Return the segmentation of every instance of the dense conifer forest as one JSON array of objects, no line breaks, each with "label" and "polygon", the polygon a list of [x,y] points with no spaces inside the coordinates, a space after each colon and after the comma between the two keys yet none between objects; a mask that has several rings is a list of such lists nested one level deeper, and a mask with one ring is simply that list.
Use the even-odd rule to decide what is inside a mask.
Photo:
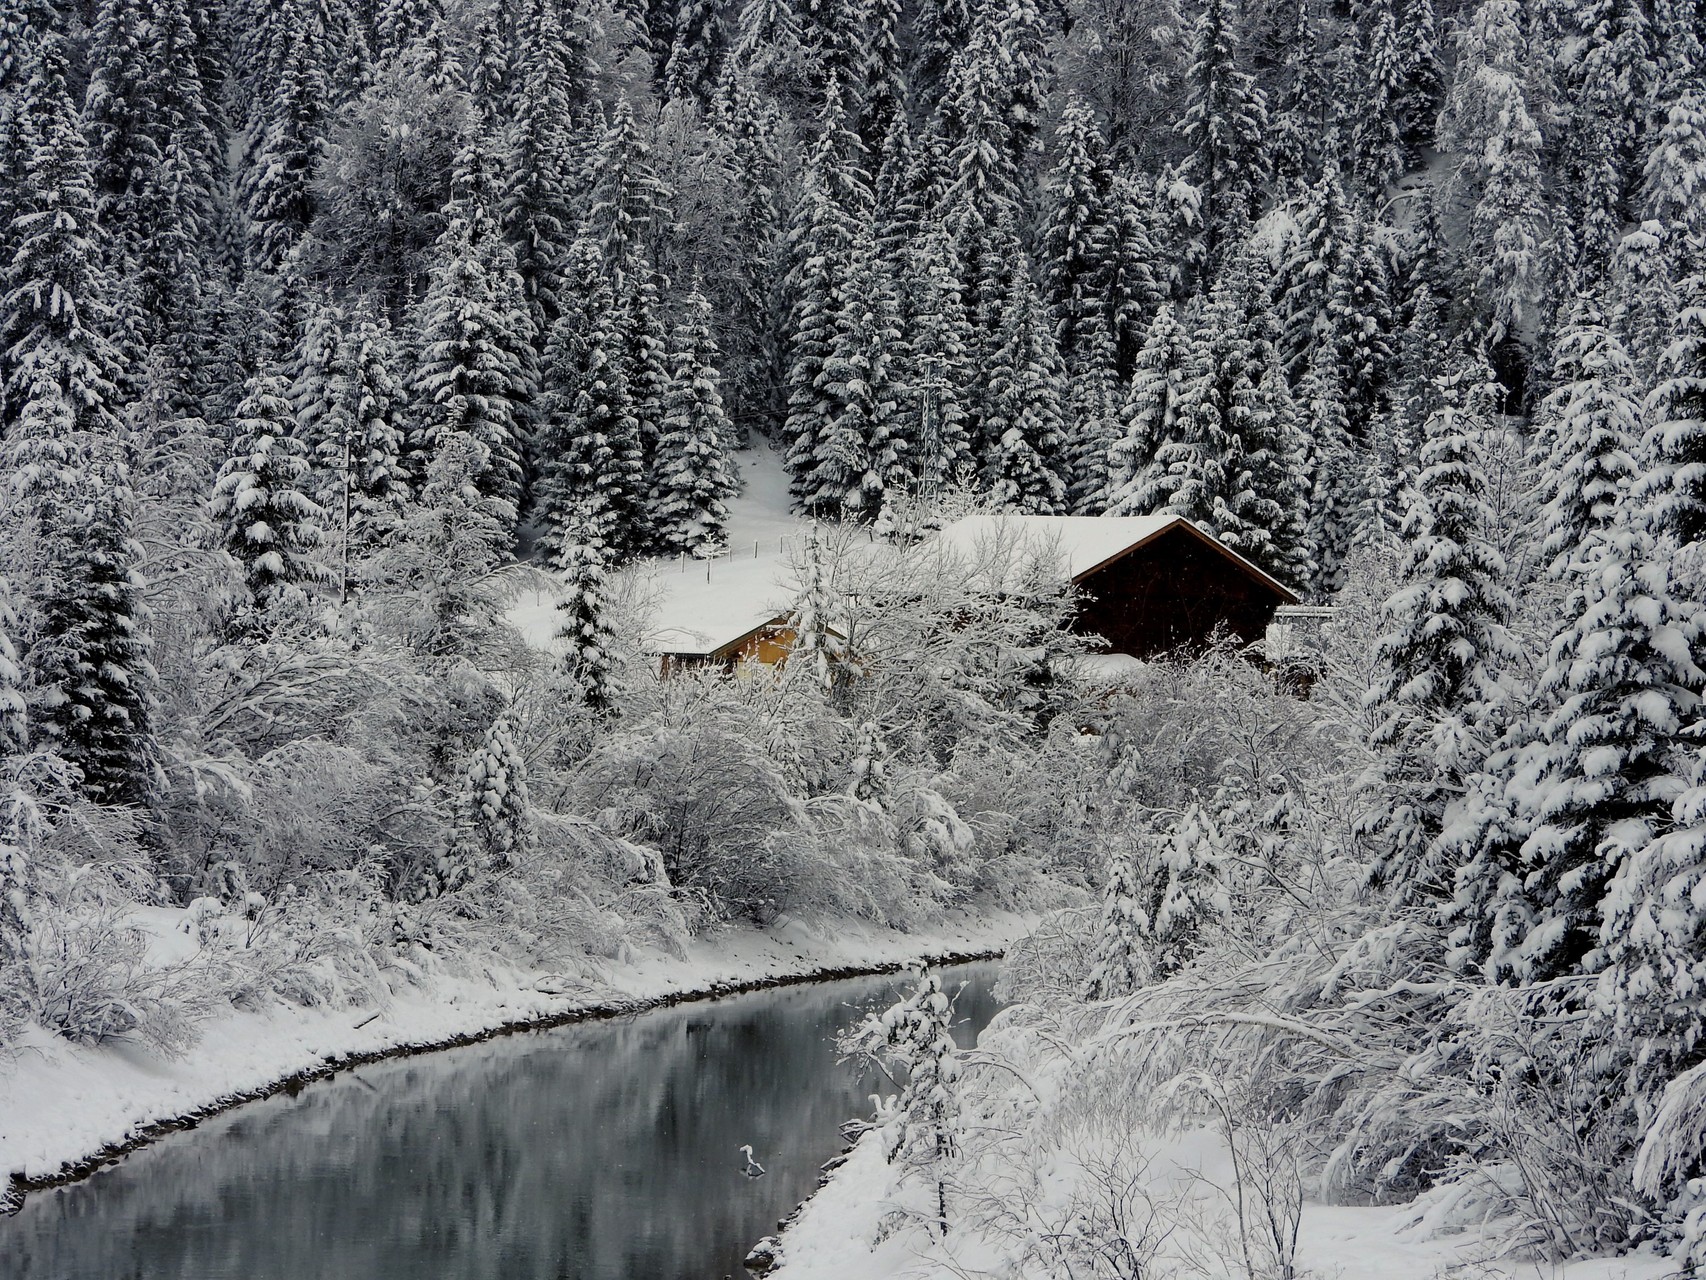
[{"label": "dense conifer forest", "polygon": [[[674,945],[721,922],[802,910],[918,925],[948,905],[1013,904],[1052,914],[1014,964],[1009,1039],[1032,1061],[1076,1049],[1045,1112],[1100,1090],[1188,1099],[1178,1081],[1236,1066],[1238,1124],[1309,1137],[1299,1177],[1342,1197],[1391,1198],[1466,1186],[1524,1223],[1518,1245],[1557,1257],[1655,1242],[1706,1261],[1706,50],[1699,0],[461,0],[0,0],[0,1053],[26,1029],[186,1051],[214,1008],[367,1003],[446,970]],[[970,508],[1071,515],[1182,514],[1336,617],[1309,653],[1182,654],[1116,691],[1081,676],[1067,587],[931,555],[920,531]],[[794,661],[773,678],[658,677],[636,564],[722,555],[749,450],[779,453],[802,521]],[[200,942],[193,962],[154,965],[136,911],[181,909]],[[941,1234],[990,1155],[946,1138],[940,1096],[924,1168],[964,1160],[960,1199],[941,1191]],[[554,609],[554,641],[526,643],[513,614],[529,598]],[[1046,1146],[1041,1120],[990,1084],[982,1101]]]}]

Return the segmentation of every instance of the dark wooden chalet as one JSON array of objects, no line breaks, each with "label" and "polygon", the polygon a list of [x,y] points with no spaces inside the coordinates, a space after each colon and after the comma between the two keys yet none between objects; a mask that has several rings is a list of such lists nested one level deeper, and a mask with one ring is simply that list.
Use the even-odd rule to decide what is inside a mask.
[{"label": "dark wooden chalet", "polygon": [[1144,659],[1205,644],[1218,628],[1245,644],[1262,640],[1277,608],[1297,604],[1297,595],[1265,572],[1182,517],[1167,516],[1129,517],[1059,517],[979,514],[948,525],[940,535],[946,545],[973,559],[995,554],[1054,558],[1083,598],[1076,625],[1082,632],[1102,637],[1109,652]]}]

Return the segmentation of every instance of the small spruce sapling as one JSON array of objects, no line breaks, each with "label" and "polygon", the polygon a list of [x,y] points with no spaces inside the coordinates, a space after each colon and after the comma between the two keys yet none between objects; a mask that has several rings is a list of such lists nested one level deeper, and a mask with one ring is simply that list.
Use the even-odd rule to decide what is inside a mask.
[{"label": "small spruce sapling", "polygon": [[935,1226],[945,1238],[948,1230],[947,1177],[950,1165],[961,1155],[963,1130],[959,1092],[960,1056],[950,1030],[953,1023],[953,1001],[943,989],[938,972],[923,970],[912,992],[881,1013],[871,1015],[842,1039],[842,1052],[879,1067],[899,1088],[897,1095],[876,1099],[875,1122],[888,1163],[903,1165],[909,1173],[928,1180],[935,1190]]},{"label": "small spruce sapling", "polygon": [[606,554],[600,545],[584,538],[575,538],[564,545],[558,557],[564,585],[556,604],[558,620],[557,640],[562,644],[564,672],[574,683],[585,706],[597,716],[612,710],[615,693],[611,668],[614,632],[607,614],[608,599]]},{"label": "small spruce sapling", "polygon": [[1138,889],[1131,848],[1121,840],[1110,841],[1106,851],[1105,881],[1094,964],[1080,991],[1085,1001],[1116,999],[1130,995],[1142,985],[1149,971],[1143,940],[1148,931],[1148,918],[1138,903]]},{"label": "small spruce sapling", "polygon": [[513,742],[507,716],[500,716],[490,727],[469,760],[457,797],[456,827],[452,842],[439,864],[439,892],[453,891],[482,874],[506,871],[525,859],[536,843],[534,818],[528,791],[526,763]]}]

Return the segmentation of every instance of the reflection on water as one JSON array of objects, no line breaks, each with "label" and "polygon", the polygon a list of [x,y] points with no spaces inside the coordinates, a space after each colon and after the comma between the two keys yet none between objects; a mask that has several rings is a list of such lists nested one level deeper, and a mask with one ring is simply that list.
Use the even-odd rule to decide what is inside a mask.
[{"label": "reflection on water", "polygon": [[[903,979],[883,977],[796,987],[503,1039],[437,1054],[358,1068],[288,1096],[251,1104],[139,1152],[85,1183],[31,1196],[18,1218],[0,1222],[0,1277],[4,1280],[461,1280],[706,1280],[740,1275],[744,1251],[814,1188],[818,1167],[838,1150],[840,1121],[864,1110],[872,1085],[836,1063],[831,1037],[859,1011],[891,1000]],[[950,983],[968,982],[959,1004],[961,1043],[968,1043],[993,1014],[994,964],[948,969]],[[751,1180],[741,1174],[743,1143],[752,1143],[769,1176]]]}]

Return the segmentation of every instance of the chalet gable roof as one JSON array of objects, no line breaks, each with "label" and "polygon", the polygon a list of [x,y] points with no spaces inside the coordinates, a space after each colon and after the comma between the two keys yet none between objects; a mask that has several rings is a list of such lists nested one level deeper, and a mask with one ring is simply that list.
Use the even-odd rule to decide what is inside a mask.
[{"label": "chalet gable roof", "polygon": [[967,516],[944,527],[937,536],[941,546],[968,559],[975,559],[992,548],[1008,548],[1016,557],[1056,557],[1065,568],[1067,580],[1076,585],[1170,531],[1181,529],[1216,551],[1273,592],[1284,603],[1296,603],[1296,594],[1262,569],[1182,516],[1159,514],[1136,517],[1092,516],[1047,516],[1006,513],[989,513]]}]

